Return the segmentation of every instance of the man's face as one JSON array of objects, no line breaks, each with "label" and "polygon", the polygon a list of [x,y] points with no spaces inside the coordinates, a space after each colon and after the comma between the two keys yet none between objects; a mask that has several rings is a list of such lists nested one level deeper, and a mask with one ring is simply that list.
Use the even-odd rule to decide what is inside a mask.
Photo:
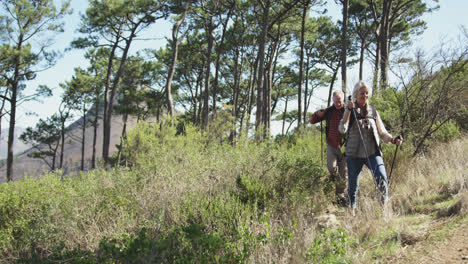
[{"label": "man's face", "polygon": [[343,108],[344,104],[343,98],[340,96],[333,96],[333,103],[336,109],[340,109]]}]

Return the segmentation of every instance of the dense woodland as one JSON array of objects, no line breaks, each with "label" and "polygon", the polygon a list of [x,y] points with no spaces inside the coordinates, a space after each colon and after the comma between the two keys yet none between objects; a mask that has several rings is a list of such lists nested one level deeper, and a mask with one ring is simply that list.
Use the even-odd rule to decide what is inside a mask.
[{"label": "dense woodland", "polygon": [[[342,20],[335,21],[327,15],[324,1],[318,0],[251,1],[245,0],[174,1],[154,0],[124,1],[96,1],[90,0],[70,49],[83,49],[90,66],[86,68],[76,68],[73,76],[60,85],[62,100],[57,114],[39,120],[35,127],[29,127],[20,139],[38,149],[32,156],[46,160],[51,170],[62,168],[67,124],[79,117],[83,118],[83,136],[77,141],[85,144],[84,128],[94,126],[94,141],[98,132],[104,135],[102,157],[97,157],[93,146],[92,168],[101,159],[107,168],[111,163],[109,152],[109,143],[112,115],[135,116],[140,120],[155,118],[160,122],[168,120],[175,125],[189,121],[205,131],[220,134],[220,139],[235,144],[241,137],[249,137],[259,141],[269,138],[272,119],[283,121],[282,135],[289,134],[307,124],[311,98],[318,87],[329,87],[328,105],[332,90],[341,89],[348,94],[347,68],[358,65],[360,80],[366,70],[373,73],[372,84],[375,102],[392,132],[405,134],[414,146],[416,153],[424,150],[426,139],[450,121],[466,126],[466,103],[466,43],[467,29],[460,29],[460,43],[444,43],[439,53],[392,56],[412,45],[411,39],[424,31],[426,23],[420,18],[426,13],[438,11],[437,1],[383,0],[336,0],[336,8],[342,9]],[[13,157],[13,144],[17,107],[25,101],[38,99],[52,95],[51,87],[39,86],[35,94],[24,93],[29,81],[36,77],[37,73],[54,65],[58,54],[49,48],[59,32],[63,31],[63,22],[70,14],[70,1],[65,1],[59,6],[52,0],[30,1],[6,0],[1,3],[0,35],[1,45],[0,59],[1,117],[9,120],[7,179],[11,180]],[[143,50],[129,55],[129,49],[140,36],[142,31],[161,20],[173,22],[172,35],[165,47],[157,50]],[[101,132],[96,129],[99,119],[104,123]],[[364,69],[365,65],[373,65],[371,69]],[[125,139],[125,128],[121,136]]]}]

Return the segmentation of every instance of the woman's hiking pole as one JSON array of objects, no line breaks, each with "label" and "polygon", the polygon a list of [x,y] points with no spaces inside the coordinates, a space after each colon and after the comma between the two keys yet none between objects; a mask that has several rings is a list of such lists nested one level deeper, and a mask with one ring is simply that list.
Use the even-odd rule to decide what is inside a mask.
[{"label": "woman's hiking pole", "polygon": [[[371,165],[369,157],[367,150],[361,130],[357,116],[355,109],[354,107],[351,111],[353,112],[357,128],[358,128],[359,133],[363,147],[364,148],[368,164],[368,167],[371,167]],[[377,183],[375,177],[375,173],[373,169],[369,168],[371,172],[374,183],[377,191]],[[349,96],[348,99],[350,101],[352,100],[351,96]],[[348,129],[350,129],[349,127]]]},{"label": "woman's hiking pole", "polygon": [[[397,153],[399,145],[397,145],[396,148],[393,159],[390,172],[388,179],[388,184],[389,186],[391,176],[392,174],[393,169],[395,160],[396,158]],[[401,135],[399,135],[394,139],[401,139]]]},{"label": "woman's hiking pole", "polygon": [[[358,122],[357,115],[354,107],[351,111],[352,111],[355,119],[356,125],[358,129],[361,140],[362,143],[365,151],[366,157],[369,165],[370,167],[370,161],[366,146],[365,147],[364,139],[362,134],[361,129]],[[348,100],[351,100],[351,96],[350,97],[349,95]],[[374,172],[372,170],[372,176],[374,176]]]}]

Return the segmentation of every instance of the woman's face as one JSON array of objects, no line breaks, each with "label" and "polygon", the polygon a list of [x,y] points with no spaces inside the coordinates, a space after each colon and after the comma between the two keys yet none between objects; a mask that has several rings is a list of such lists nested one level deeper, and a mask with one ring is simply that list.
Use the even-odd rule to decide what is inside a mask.
[{"label": "woman's face", "polygon": [[367,104],[369,96],[369,89],[366,87],[361,87],[358,92],[357,95],[357,103],[361,106],[365,106]]}]

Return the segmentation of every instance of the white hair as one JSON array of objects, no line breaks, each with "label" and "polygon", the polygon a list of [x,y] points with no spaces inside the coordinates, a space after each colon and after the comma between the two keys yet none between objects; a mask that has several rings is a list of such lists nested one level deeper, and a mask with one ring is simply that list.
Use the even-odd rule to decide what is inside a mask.
[{"label": "white hair", "polygon": [[335,90],[332,95],[333,95],[333,97],[337,96],[341,98],[344,98],[344,94],[343,91],[339,90]]},{"label": "white hair", "polygon": [[364,87],[365,87],[370,90],[369,88],[364,81],[360,80],[355,86],[353,92],[353,99],[356,100],[357,98],[358,93],[361,88]]}]

